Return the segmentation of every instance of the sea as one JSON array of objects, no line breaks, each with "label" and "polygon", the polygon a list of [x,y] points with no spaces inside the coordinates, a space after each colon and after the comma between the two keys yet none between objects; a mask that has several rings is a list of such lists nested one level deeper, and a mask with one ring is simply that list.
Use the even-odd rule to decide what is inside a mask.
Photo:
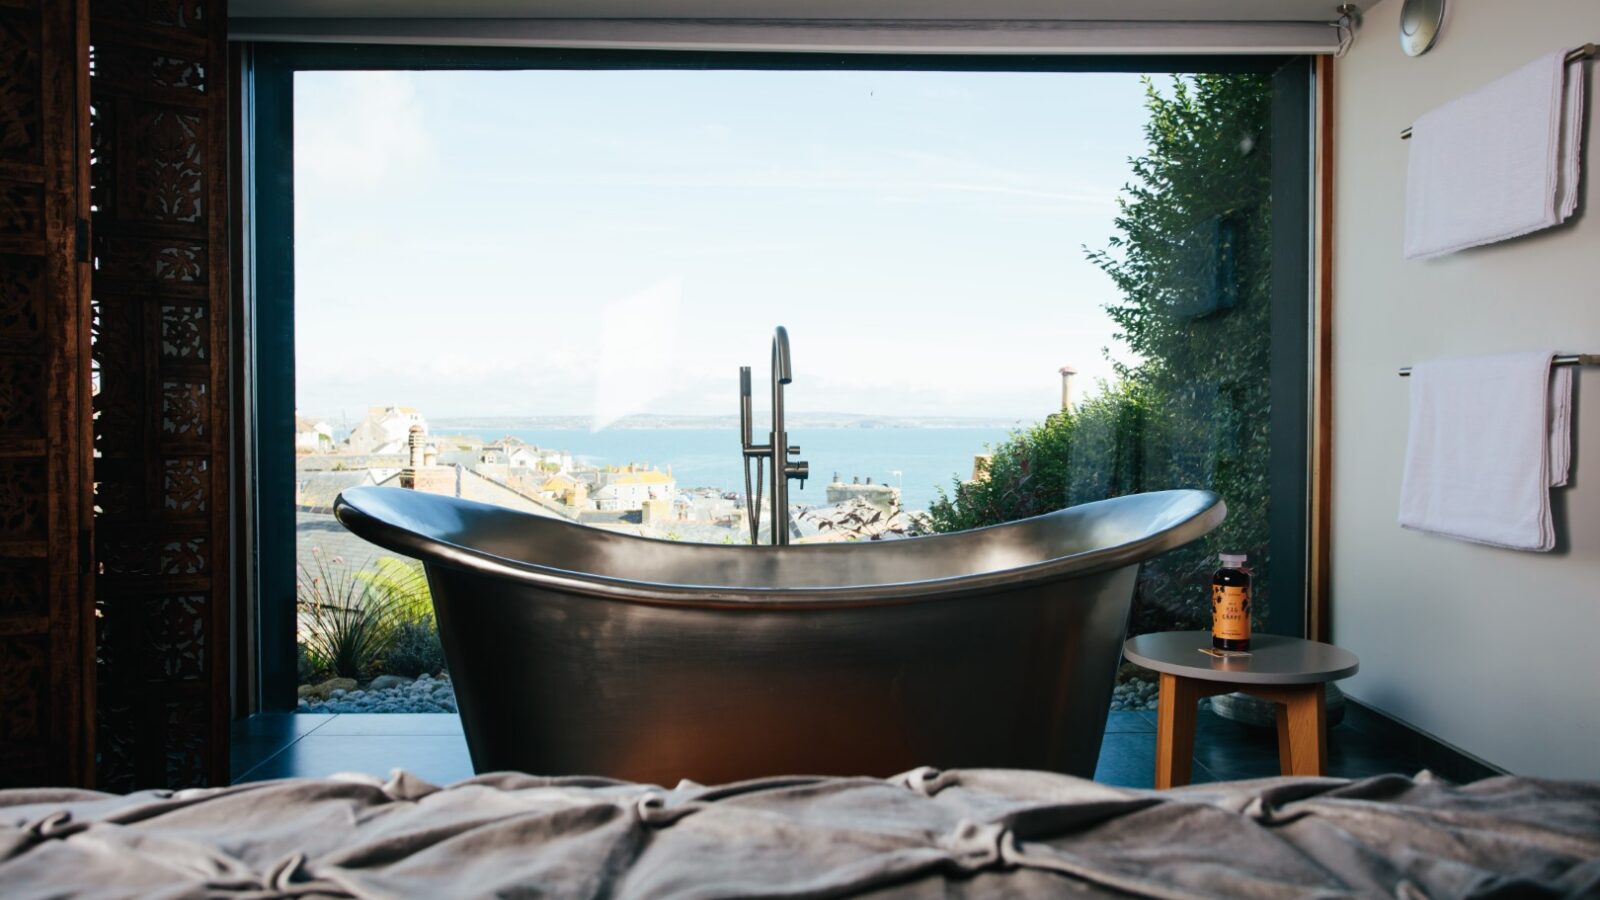
[{"label": "sea", "polygon": [[[796,428],[789,439],[802,450],[795,458],[808,461],[812,476],[802,488],[797,480],[790,483],[790,503],[812,506],[826,504],[825,489],[836,473],[845,484],[855,479],[901,487],[904,508],[925,511],[937,497],[939,487],[950,493],[953,481],[971,477],[974,456],[1007,439],[1010,430],[1002,427]],[[486,429],[439,428],[440,434],[464,434],[492,441],[508,435],[539,447],[570,451],[576,460],[596,466],[642,464],[664,469],[669,465],[680,489],[707,487],[744,494],[744,480],[737,428],[628,428],[591,431],[584,429]]]}]

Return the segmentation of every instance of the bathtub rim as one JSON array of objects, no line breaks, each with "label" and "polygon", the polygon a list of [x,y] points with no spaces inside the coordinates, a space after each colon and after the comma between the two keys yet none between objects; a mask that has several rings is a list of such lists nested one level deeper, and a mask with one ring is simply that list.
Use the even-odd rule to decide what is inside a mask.
[{"label": "bathtub rim", "polygon": [[[815,587],[743,586],[661,583],[579,571],[511,558],[408,528],[363,505],[363,498],[414,495],[406,502],[442,503],[465,509],[480,508],[492,514],[540,520],[541,526],[588,530],[611,540],[735,552],[761,552],[794,555],[839,548],[839,543],[794,544],[779,548],[692,544],[621,533],[455,497],[418,493],[401,488],[366,485],[343,490],[334,502],[334,518],[363,540],[428,565],[443,565],[540,588],[616,601],[673,607],[770,610],[901,604],[1015,589],[1045,581],[1090,575],[1139,563],[1191,543],[1215,529],[1226,518],[1227,504],[1210,490],[1180,489],[1134,494],[1087,503],[1040,515],[968,530],[881,542],[884,547],[924,541],[958,541],[973,534],[1021,527],[1051,519],[1083,516],[1087,508],[1138,503],[1140,498],[1178,499],[1172,495],[1191,495],[1198,501],[1193,512],[1163,529],[1120,543],[997,570],[911,581]],[[858,542],[859,551],[879,542]]]}]

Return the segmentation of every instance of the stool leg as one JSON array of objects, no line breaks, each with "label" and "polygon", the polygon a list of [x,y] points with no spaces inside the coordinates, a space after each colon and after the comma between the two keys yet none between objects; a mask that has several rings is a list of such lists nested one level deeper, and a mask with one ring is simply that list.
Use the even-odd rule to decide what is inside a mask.
[{"label": "stool leg", "polygon": [[1278,724],[1280,743],[1280,758],[1283,774],[1321,776],[1326,770],[1326,743],[1325,688],[1321,683],[1293,691],[1278,708]]},{"label": "stool leg", "polygon": [[1199,693],[1192,681],[1162,672],[1160,679],[1156,748],[1155,788],[1162,789],[1187,785],[1191,779],[1196,718]]},{"label": "stool leg", "polygon": [[1289,728],[1289,716],[1287,704],[1280,702],[1274,704],[1281,774],[1286,775],[1293,774],[1293,762],[1291,752],[1291,736]]}]

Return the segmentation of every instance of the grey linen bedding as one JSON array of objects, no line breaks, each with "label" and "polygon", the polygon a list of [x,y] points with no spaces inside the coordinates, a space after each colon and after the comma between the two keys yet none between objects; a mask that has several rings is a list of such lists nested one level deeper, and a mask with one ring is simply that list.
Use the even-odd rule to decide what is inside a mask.
[{"label": "grey linen bedding", "polygon": [[356,776],[120,796],[68,789],[0,790],[0,895],[8,899],[53,896],[302,896],[819,897],[864,894],[900,897],[1091,896],[1210,897],[1394,896],[1406,898],[1600,896],[1600,784],[1497,778],[1457,787],[1431,777],[1287,778],[1205,785],[1165,792],[1118,789],[1063,775],[1027,771],[919,769],[891,779],[773,778],[715,787],[684,784],[672,790],[594,778],[542,778],[506,773],[481,776],[441,789],[399,772],[388,782]]}]

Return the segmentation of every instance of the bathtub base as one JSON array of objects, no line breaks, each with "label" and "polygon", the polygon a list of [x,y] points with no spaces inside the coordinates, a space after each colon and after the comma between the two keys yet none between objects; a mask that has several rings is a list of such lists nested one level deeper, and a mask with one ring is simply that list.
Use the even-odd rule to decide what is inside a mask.
[{"label": "bathtub base", "polygon": [[366,486],[345,490],[334,506],[338,521],[373,544],[423,561],[475,770],[517,770],[542,775],[598,775],[670,786],[684,779],[710,784],[774,775],[887,776],[919,766],[1050,770],[1089,777],[1095,769],[1140,563],[1204,536],[1225,518],[1226,504],[1210,491],[1174,490],[1116,497],[986,528],[893,541],[766,547],[692,544],[627,535],[462,499],[403,489]]},{"label": "bathtub base", "polygon": [[475,771],[515,770],[544,775],[597,775],[670,786],[684,779],[710,784],[783,774],[886,776],[920,766],[1041,768],[1092,778],[1101,744],[1138,565],[1073,579],[988,594],[853,608],[772,610],[684,608],[609,601],[498,581],[467,571],[430,564],[430,582]]}]

